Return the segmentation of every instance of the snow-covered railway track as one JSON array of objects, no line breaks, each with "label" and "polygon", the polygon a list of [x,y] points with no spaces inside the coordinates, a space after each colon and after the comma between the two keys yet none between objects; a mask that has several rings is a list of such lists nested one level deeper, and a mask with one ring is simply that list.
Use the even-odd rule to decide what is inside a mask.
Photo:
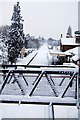
[{"label": "snow-covered railway track", "polygon": [[37,53],[33,56],[32,57],[29,61],[28,60],[27,66],[31,63],[36,56],[38,52],[35,52]]},{"label": "snow-covered railway track", "polygon": [[33,51],[33,52],[28,55],[28,56],[23,58],[22,60],[18,58],[17,63],[16,61],[16,65],[24,65],[28,66],[34,59],[38,53],[38,51]]}]

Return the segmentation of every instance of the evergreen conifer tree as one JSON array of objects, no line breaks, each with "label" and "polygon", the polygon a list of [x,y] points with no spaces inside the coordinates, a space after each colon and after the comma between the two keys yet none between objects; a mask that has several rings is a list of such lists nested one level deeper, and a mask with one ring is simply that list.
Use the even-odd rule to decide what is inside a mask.
[{"label": "evergreen conifer tree", "polygon": [[8,54],[9,60],[11,63],[12,65],[13,61],[14,63],[16,59],[20,53],[21,50],[24,44],[24,40],[23,25],[23,21],[22,17],[20,13],[21,13],[21,9],[18,1],[17,4],[14,5],[13,13],[11,21],[12,21],[10,29],[9,36],[10,39],[8,41]]},{"label": "evergreen conifer tree", "polygon": [[72,30],[70,25],[67,30],[67,35],[70,37],[72,37]]}]

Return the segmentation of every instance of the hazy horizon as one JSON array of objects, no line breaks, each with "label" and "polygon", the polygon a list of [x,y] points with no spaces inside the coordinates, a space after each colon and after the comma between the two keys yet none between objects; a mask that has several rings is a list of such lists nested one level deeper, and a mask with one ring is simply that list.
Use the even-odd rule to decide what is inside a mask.
[{"label": "hazy horizon", "polygon": [[[23,24],[24,26],[24,33],[26,34],[30,34],[32,36],[39,37],[39,36],[43,37],[47,39],[51,37],[55,39],[59,39],[61,34],[63,34],[63,38],[66,34],[67,30],[70,25],[72,29],[73,34],[77,29],[78,31],[78,2],[22,2],[21,0],[20,4],[21,10],[21,14],[24,20]],[[13,2],[13,0],[11,2],[5,1],[7,2],[0,2],[0,26],[3,25],[10,25],[11,23],[11,19],[13,12],[13,5],[16,4],[16,1]]]}]

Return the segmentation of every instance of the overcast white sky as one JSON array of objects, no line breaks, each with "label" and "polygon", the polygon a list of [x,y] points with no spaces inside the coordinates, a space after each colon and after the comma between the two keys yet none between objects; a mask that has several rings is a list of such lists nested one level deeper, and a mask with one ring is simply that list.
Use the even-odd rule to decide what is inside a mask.
[{"label": "overcast white sky", "polygon": [[[64,2],[60,1],[62,0],[57,0],[56,2],[52,0],[45,0],[42,2],[39,1],[39,0],[32,2],[32,0],[19,0],[17,1],[20,1],[21,13],[22,17],[23,15],[24,23],[24,33],[27,34],[29,33],[32,36],[39,37],[39,36],[43,37],[42,36],[47,39],[50,37],[57,39],[61,38],[60,37],[60,34],[63,34],[64,37],[67,31],[68,26],[70,25],[74,34],[74,31],[78,30],[78,0],[64,0]],[[16,2],[17,0],[4,0],[0,0],[0,25],[10,25],[11,23],[11,19],[13,11],[13,6]]]}]

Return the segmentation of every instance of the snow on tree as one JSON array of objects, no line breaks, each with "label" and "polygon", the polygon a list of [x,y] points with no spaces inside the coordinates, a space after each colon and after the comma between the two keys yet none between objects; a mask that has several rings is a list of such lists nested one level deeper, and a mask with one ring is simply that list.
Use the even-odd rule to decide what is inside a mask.
[{"label": "snow on tree", "polygon": [[25,40],[25,48],[27,48],[29,43],[29,40],[31,40],[31,38],[29,34],[27,34]]},{"label": "snow on tree", "polygon": [[3,64],[7,64],[8,62],[8,51],[7,47],[3,41],[3,39],[0,39],[0,63]]},{"label": "snow on tree", "polygon": [[21,9],[18,1],[17,4],[14,5],[13,13],[11,21],[12,21],[9,34],[10,39],[8,41],[8,54],[9,60],[11,63],[11,65],[14,61],[15,63],[15,61],[19,55],[22,48],[23,48],[24,44],[24,40],[25,36],[24,38],[23,27],[23,20],[21,14],[20,15]]},{"label": "snow on tree", "polygon": [[9,37],[10,26],[6,25],[4,26],[0,26],[0,40],[1,38],[6,45],[7,45]]},{"label": "snow on tree", "polygon": [[67,35],[68,37],[72,37],[72,30],[70,25],[67,30]]}]

